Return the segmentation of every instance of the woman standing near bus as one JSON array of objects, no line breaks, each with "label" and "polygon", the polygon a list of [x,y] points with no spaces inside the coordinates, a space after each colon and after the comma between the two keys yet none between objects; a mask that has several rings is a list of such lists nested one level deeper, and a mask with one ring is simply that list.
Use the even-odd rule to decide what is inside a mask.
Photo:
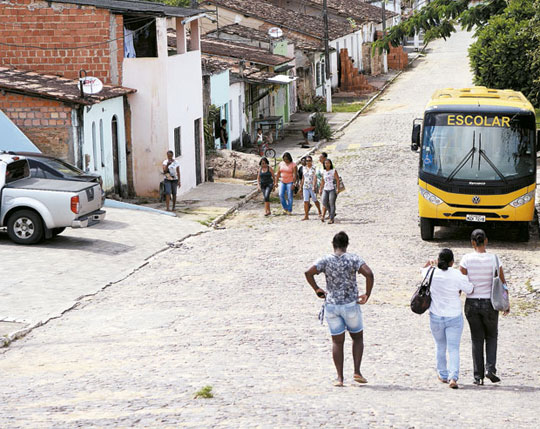
[{"label": "woman standing near bus", "polygon": [[[496,374],[496,363],[498,328],[498,313],[491,304],[491,291],[496,267],[499,266],[499,276],[502,282],[506,284],[504,273],[497,256],[486,251],[488,240],[484,230],[477,229],[472,232],[471,241],[474,252],[465,255],[460,262],[460,269],[462,273],[468,276],[469,280],[474,286],[473,292],[467,295],[465,306],[465,314],[470,327],[472,346],[472,351],[474,374],[474,384],[483,385],[484,376],[494,383],[499,382],[500,378]],[[486,350],[486,359],[484,364],[484,345]],[[509,310],[502,314],[508,315]]]}]

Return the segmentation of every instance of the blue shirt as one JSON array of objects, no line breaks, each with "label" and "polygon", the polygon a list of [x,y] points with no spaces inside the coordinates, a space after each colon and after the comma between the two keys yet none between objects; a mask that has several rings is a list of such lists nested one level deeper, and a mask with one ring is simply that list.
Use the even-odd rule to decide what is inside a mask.
[{"label": "blue shirt", "polygon": [[358,300],[358,290],[356,278],[356,274],[360,268],[365,262],[362,258],[355,254],[349,253],[345,253],[340,255],[334,254],[328,255],[316,261],[315,265],[318,272],[325,274],[326,279],[327,293],[326,302],[330,304],[339,305],[347,304]]}]

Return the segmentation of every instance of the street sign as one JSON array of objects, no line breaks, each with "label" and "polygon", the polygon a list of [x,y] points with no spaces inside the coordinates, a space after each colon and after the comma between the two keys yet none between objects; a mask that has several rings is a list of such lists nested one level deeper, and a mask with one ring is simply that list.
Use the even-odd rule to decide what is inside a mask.
[{"label": "street sign", "polygon": [[268,33],[271,38],[278,38],[282,37],[283,33],[283,32],[280,28],[276,27],[273,27],[268,30]]},{"label": "street sign", "polygon": [[103,83],[98,78],[90,76],[86,76],[82,78],[80,78],[80,79],[82,86],[82,90],[84,94],[96,94],[100,92],[103,88]]}]

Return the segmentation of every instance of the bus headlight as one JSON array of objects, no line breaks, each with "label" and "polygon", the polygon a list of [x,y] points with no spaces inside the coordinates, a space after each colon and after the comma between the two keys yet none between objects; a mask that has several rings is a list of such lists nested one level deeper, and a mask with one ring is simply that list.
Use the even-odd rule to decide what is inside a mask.
[{"label": "bus headlight", "polygon": [[511,206],[515,208],[519,207],[529,202],[534,199],[535,194],[536,190],[534,190],[514,200],[510,203]]},{"label": "bus headlight", "polygon": [[430,192],[425,189],[420,187],[419,190],[421,194],[426,200],[435,205],[439,205],[443,203],[443,200],[442,200]]}]

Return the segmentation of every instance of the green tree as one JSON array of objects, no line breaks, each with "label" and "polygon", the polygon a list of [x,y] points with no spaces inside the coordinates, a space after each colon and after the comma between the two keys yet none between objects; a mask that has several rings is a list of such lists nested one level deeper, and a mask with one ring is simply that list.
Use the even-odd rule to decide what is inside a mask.
[{"label": "green tree", "polygon": [[486,25],[478,29],[476,33],[476,41],[469,47],[469,57],[475,84],[496,88],[507,88],[522,91],[526,96],[530,96],[533,90],[534,84],[532,53],[538,47],[537,43],[531,35],[530,26],[534,13],[531,0],[515,0],[510,3],[503,13],[493,16]]}]

